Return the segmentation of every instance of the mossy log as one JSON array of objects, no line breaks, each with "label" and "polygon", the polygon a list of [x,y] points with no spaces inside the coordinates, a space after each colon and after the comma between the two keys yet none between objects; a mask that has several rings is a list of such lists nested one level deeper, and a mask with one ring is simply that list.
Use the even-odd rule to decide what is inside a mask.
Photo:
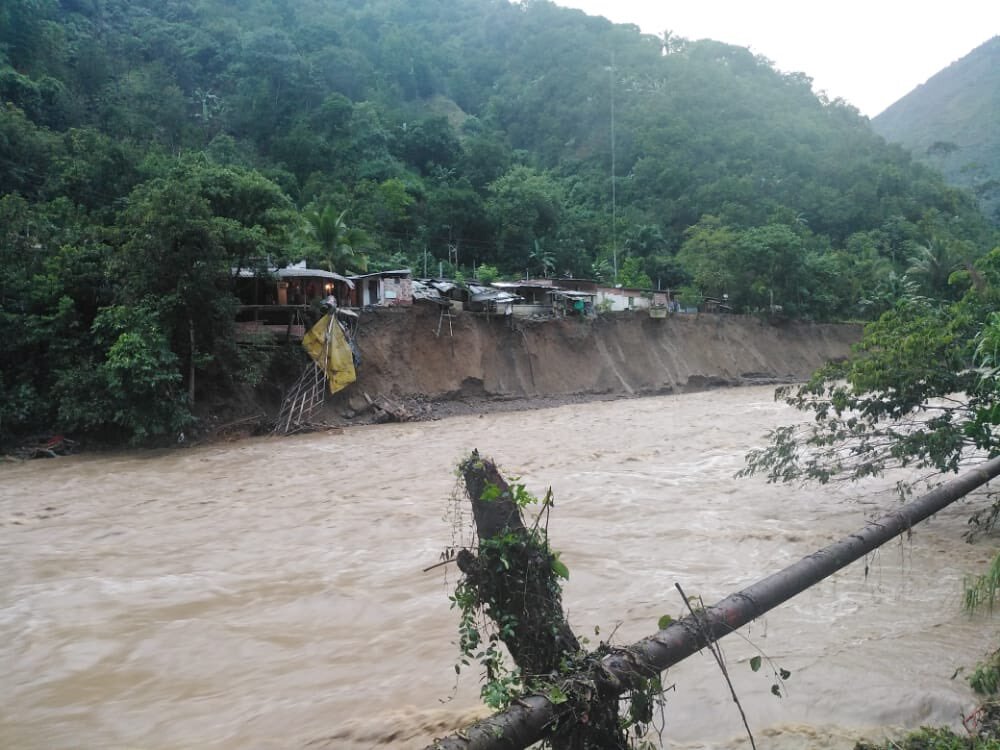
[{"label": "mossy log", "polygon": [[[599,698],[615,704],[622,693],[641,686],[649,678],[676,664],[704,647],[741,627],[867,554],[1000,475],[999,457],[988,461],[889,514],[868,523],[864,528],[733,594],[693,616],[686,617],[626,648],[615,649],[595,663],[586,664],[575,678],[582,684],[600,683]],[[592,702],[581,707],[578,694],[556,705],[544,695],[535,694],[521,697],[507,710],[476,723],[449,737],[435,741],[427,750],[519,750],[552,735],[554,729],[566,726],[567,721],[591,716]],[[565,679],[574,680],[574,675],[564,675]]]},{"label": "mossy log", "polygon": [[[471,550],[461,550],[457,557],[458,566],[465,575],[465,584],[474,587],[478,601],[497,627],[500,637],[520,671],[524,682],[563,681],[565,672],[585,655],[563,612],[554,555],[548,544],[544,529],[526,526],[516,496],[493,462],[474,452],[459,466],[472,507],[479,543],[476,555]],[[591,699],[586,722],[569,722],[551,740],[555,750],[613,750],[628,747],[619,719],[617,693],[591,681],[588,685]]]}]

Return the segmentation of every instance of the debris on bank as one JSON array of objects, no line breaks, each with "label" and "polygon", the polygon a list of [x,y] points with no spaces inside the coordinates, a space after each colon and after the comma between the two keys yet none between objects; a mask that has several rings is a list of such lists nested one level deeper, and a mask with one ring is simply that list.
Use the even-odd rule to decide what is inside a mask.
[{"label": "debris on bank", "polygon": [[19,446],[14,452],[15,457],[23,460],[45,458],[53,458],[75,454],[79,446],[78,442],[57,433],[56,435],[38,436],[31,438]]},{"label": "debris on bank", "polygon": [[[356,341],[360,318],[357,311],[330,306],[330,310],[303,336],[302,345],[311,358],[300,376],[284,397],[272,434],[287,435],[309,431],[340,431],[339,427],[317,421],[316,416],[324,404],[328,393],[335,394],[357,380],[357,367],[360,363],[360,354]],[[362,413],[371,412],[373,423],[417,421],[428,417],[429,409],[415,402],[408,404],[384,395],[371,396],[363,391],[363,406],[350,414],[351,420]]]},{"label": "debris on bank", "polygon": [[357,380],[356,366],[360,361],[360,355],[354,342],[359,318],[358,313],[331,305],[331,311],[322,317],[303,337],[302,345],[311,358],[299,378],[285,396],[273,432],[286,435],[302,431],[315,422],[314,417],[325,401],[327,389],[333,395]]},{"label": "debris on bank", "polygon": [[374,399],[365,392],[363,396],[374,414],[374,422],[378,423],[391,422],[402,422],[417,421],[424,416],[424,410],[415,404],[408,407],[403,402],[392,399],[382,395],[378,395]]}]

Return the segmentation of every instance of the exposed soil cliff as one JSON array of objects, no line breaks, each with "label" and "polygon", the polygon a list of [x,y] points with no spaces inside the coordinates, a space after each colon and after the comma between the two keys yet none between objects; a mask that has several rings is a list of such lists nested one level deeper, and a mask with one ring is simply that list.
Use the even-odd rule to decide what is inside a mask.
[{"label": "exposed soil cliff", "polygon": [[644,314],[623,314],[592,320],[570,319],[546,321],[515,320],[513,328],[505,318],[487,318],[467,313],[455,314],[450,327],[446,318],[437,337],[438,311],[418,305],[411,309],[382,310],[363,315],[358,338],[362,359],[357,382],[336,398],[334,406],[359,408],[363,393],[441,401],[531,399],[582,396],[625,396],[701,389],[713,386],[803,379],[828,360],[845,357],[862,332],[859,325],[788,323],[777,326],[752,318],[729,315],[676,315],[666,319],[652,319]]}]

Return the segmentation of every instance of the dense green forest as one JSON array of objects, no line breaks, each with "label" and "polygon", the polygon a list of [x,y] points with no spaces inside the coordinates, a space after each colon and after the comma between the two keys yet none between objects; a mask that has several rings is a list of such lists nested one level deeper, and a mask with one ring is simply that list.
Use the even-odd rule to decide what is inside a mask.
[{"label": "dense green forest", "polygon": [[4,0],[0,19],[0,436],[55,429],[138,442],[179,431],[192,420],[188,385],[196,373],[200,394],[258,382],[262,369],[233,343],[232,269],[305,259],[339,270],[407,266],[469,277],[483,263],[510,275],[570,274],[628,285],[680,288],[688,299],[726,294],[740,313],[778,305],[790,316],[818,320],[872,318],[891,308],[902,293],[957,300],[968,285],[973,263],[996,243],[971,194],[946,186],[940,175],[877,135],[853,107],[814,96],[808,76],[778,73],[765,58],[726,44],[650,35],[541,0],[245,0]]},{"label": "dense green forest", "polygon": [[995,224],[1000,225],[1000,129],[996,126],[1000,108],[1000,36],[996,36],[937,74],[872,120],[873,128],[888,140],[898,142],[911,149],[916,158],[940,170],[951,183],[972,190],[980,201],[984,212]]}]

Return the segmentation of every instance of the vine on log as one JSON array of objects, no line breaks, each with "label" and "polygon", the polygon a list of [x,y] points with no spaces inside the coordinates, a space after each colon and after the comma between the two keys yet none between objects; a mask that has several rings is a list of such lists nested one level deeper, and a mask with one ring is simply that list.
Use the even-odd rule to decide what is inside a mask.
[{"label": "vine on log", "polygon": [[[525,685],[527,692],[511,702],[507,709],[431,745],[436,750],[516,750],[545,740],[558,750],[628,747],[625,737],[629,721],[618,721],[619,697],[630,694],[648,697],[659,684],[659,674],[704,647],[734,631],[901,534],[909,532],[913,526],[1000,475],[1000,457],[995,457],[834,543],[694,614],[676,621],[661,617],[661,630],[625,648],[602,647],[588,654],[563,652],[566,662],[554,666],[545,680],[538,671]],[[475,505],[524,493],[499,483],[495,466],[474,452],[461,466],[482,539],[492,539],[482,529],[518,529],[512,539],[528,532],[518,511],[508,505],[482,506],[477,513]],[[466,549],[460,555],[471,570],[482,570],[485,564],[482,540],[478,559]],[[532,556],[537,560],[556,561],[543,530],[537,538],[545,551]],[[558,599],[549,599],[550,611],[559,610],[559,622],[566,624]],[[484,606],[492,606],[485,589],[476,589]],[[563,634],[558,642],[564,645],[572,643]],[[545,509],[552,505],[547,495]],[[537,522],[532,532],[539,533]]]},{"label": "vine on log", "polygon": [[[548,741],[555,750],[629,749],[628,730],[651,722],[652,707],[660,690],[658,675],[652,674],[638,686],[641,697],[623,720],[619,710],[620,682],[609,678],[600,661],[612,651],[605,645],[591,654],[583,650],[562,609],[560,579],[568,577],[568,570],[548,544],[547,528],[541,524],[552,506],[551,491],[544,497],[537,519],[526,526],[521,510],[537,501],[518,483],[507,483],[493,462],[474,452],[458,466],[473,509],[478,541],[476,552],[462,548],[456,559],[463,576],[451,601],[461,610],[460,641],[464,664],[476,657],[485,668],[484,701],[497,708],[507,708],[524,688],[546,695],[548,700],[567,709],[547,727]],[[504,671],[497,641],[503,642],[518,668],[515,676]],[[492,632],[485,637],[478,626],[481,614],[493,623]]]}]

